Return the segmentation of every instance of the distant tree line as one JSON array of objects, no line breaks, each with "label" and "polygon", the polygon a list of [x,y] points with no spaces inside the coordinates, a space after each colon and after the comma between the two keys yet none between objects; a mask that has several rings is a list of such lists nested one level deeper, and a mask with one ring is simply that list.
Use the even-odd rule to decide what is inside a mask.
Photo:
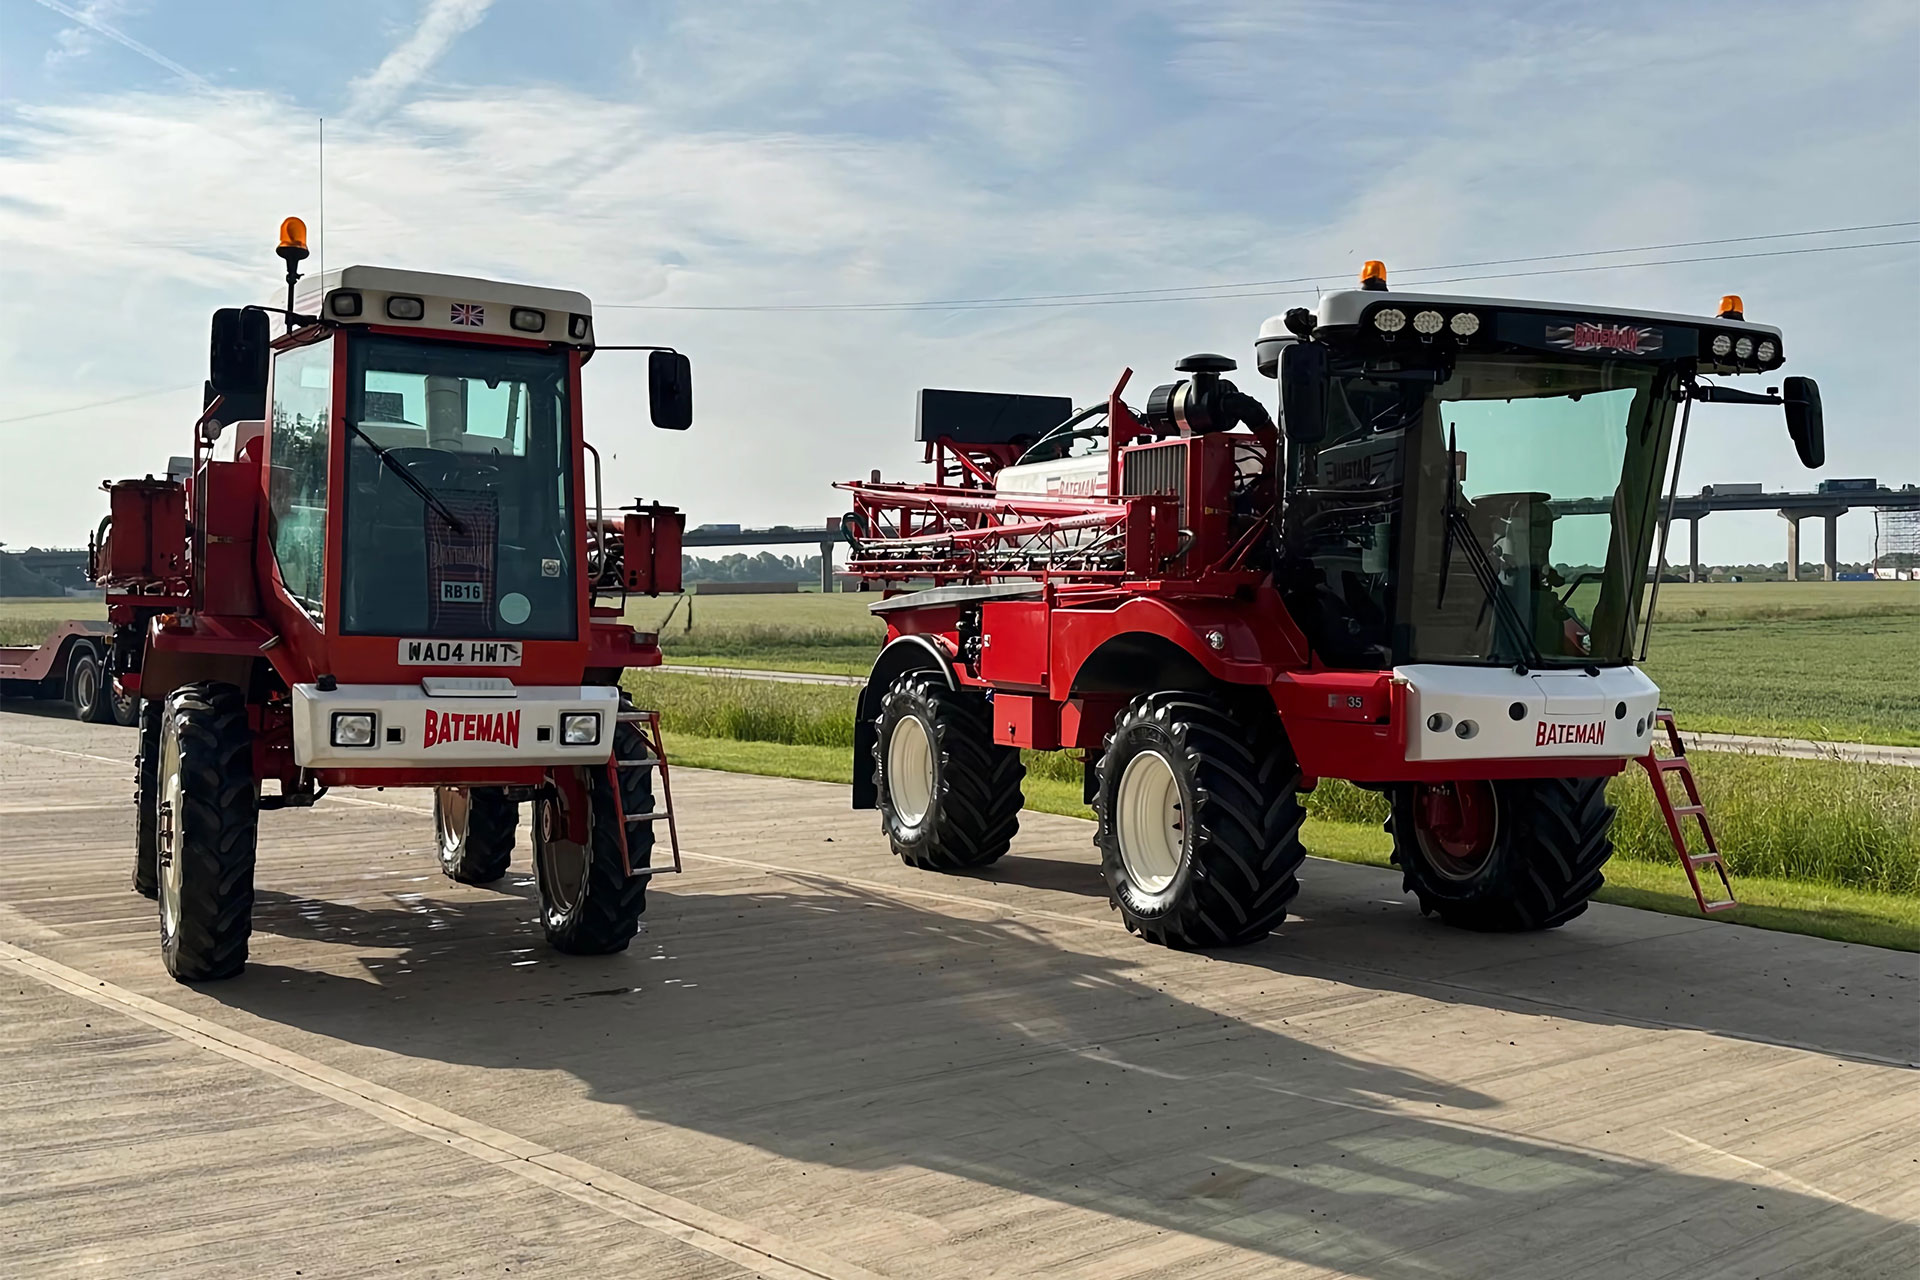
[{"label": "distant tree line", "polygon": [[683,576],[687,582],[816,582],[820,576],[820,558],[818,554],[802,558],[763,551],[753,555],[735,553],[712,559],[691,555],[683,555]]}]

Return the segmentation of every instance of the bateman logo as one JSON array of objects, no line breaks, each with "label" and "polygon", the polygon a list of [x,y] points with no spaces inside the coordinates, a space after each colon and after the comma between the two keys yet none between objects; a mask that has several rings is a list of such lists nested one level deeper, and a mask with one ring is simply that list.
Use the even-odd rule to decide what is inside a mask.
[{"label": "bateman logo", "polygon": [[447,713],[428,710],[425,715],[424,744],[428,749],[445,742],[468,741],[490,742],[517,748],[519,744],[520,714],[519,710],[493,713]]},{"label": "bateman logo", "polygon": [[1589,722],[1575,723],[1560,723],[1538,722],[1536,728],[1536,746],[1567,745],[1604,745],[1606,721],[1602,719]]},{"label": "bateman logo", "polygon": [[1657,328],[1606,324],[1581,321],[1565,325],[1546,325],[1545,336],[1548,342],[1561,348],[1584,352],[1589,351],[1615,352],[1630,355],[1644,355],[1657,353],[1663,348],[1663,333]]}]

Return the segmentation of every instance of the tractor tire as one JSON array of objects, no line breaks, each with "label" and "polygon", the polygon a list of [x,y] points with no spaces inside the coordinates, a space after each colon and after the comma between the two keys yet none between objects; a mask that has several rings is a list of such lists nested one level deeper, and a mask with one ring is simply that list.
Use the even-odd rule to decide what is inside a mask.
[{"label": "tractor tire", "polygon": [[103,724],[115,721],[115,695],[111,681],[97,652],[83,644],[74,651],[68,665],[66,697],[73,707],[76,718],[85,723]]},{"label": "tractor tire", "polygon": [[183,984],[235,977],[245,968],[251,926],[258,813],[258,787],[253,768],[253,747],[245,695],[235,686],[210,682],[182,686],[168,698],[162,716],[158,771],[156,864],[162,957],[170,974]]},{"label": "tractor tire", "polygon": [[444,874],[456,882],[477,885],[494,884],[509,870],[519,816],[518,804],[508,797],[503,787],[439,787],[435,789],[434,812],[438,859]]},{"label": "tractor tire", "polygon": [[157,892],[156,861],[158,822],[158,774],[164,703],[144,700],[140,707],[139,734],[135,760],[136,854],[131,880],[132,888],[145,897],[154,898]]},{"label": "tractor tire", "polygon": [[1236,709],[1224,699],[1206,692],[1164,691],[1140,695],[1120,713],[1097,768],[1096,837],[1109,894],[1129,930],[1152,942],[1182,950],[1240,946],[1263,939],[1285,919],[1287,906],[1298,892],[1297,870],[1307,854],[1299,836],[1305,812],[1298,795],[1299,769],[1275,717]]},{"label": "tractor tire", "polygon": [[[563,954],[602,955],[624,951],[634,936],[644,910],[648,876],[625,876],[621,859],[621,813],[630,818],[653,812],[652,764],[615,770],[620,786],[618,812],[606,766],[596,765],[582,769],[588,801],[588,841],[583,845],[565,838],[567,823],[557,792],[549,786],[534,804],[534,864],[540,898],[542,927],[548,943]],[[618,723],[612,740],[615,760],[638,760],[652,757],[646,739],[633,725]],[[627,823],[628,852],[633,870],[649,866],[654,841],[653,822]]]},{"label": "tractor tire", "polygon": [[988,866],[1006,853],[1018,829],[1025,766],[1018,749],[994,744],[989,701],[978,693],[955,691],[935,674],[911,671],[896,678],[882,699],[875,740],[874,777],[882,826],[896,855],[909,866],[936,871],[958,871]]},{"label": "tractor tire", "polygon": [[1605,881],[1601,869],[1613,852],[1610,832],[1615,809],[1607,803],[1605,778],[1552,779],[1403,785],[1394,789],[1392,814],[1386,826],[1394,841],[1393,862],[1403,870],[1405,890],[1416,894],[1423,914],[1436,914],[1447,924],[1476,931],[1509,932],[1552,929],[1580,915]]}]

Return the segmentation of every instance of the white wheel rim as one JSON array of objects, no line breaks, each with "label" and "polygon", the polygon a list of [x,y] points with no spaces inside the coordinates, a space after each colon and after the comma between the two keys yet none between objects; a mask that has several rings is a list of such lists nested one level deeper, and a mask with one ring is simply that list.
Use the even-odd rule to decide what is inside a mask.
[{"label": "white wheel rim", "polygon": [[78,710],[83,713],[89,710],[96,699],[98,678],[96,666],[89,662],[81,665],[76,673],[74,684],[74,699]]},{"label": "white wheel rim", "polygon": [[470,812],[470,795],[464,788],[443,787],[436,789],[436,816],[443,860],[450,860],[458,855],[465,838]]},{"label": "white wheel rim", "polygon": [[156,834],[156,852],[159,906],[164,936],[171,937],[177,932],[181,915],[180,904],[182,889],[182,860],[179,856],[179,833],[182,816],[183,790],[179,739],[169,718],[164,725],[158,771],[159,809]]},{"label": "white wheel rim", "polygon": [[898,821],[909,827],[918,826],[925,818],[930,808],[934,786],[934,770],[932,745],[925,726],[919,717],[908,715],[895,722],[889,738],[886,755],[886,779],[889,798]]},{"label": "white wheel rim", "polygon": [[1173,881],[1185,849],[1184,810],[1178,781],[1169,761],[1157,751],[1144,751],[1131,759],[1122,773],[1116,796],[1116,836],[1123,864],[1138,890],[1151,895],[1162,891]]}]

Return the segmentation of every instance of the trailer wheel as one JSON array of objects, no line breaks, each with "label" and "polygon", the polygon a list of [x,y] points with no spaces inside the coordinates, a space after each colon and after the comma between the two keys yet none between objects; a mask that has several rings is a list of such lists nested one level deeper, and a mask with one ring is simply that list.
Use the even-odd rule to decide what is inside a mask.
[{"label": "trailer wheel", "polygon": [[158,818],[158,776],[164,703],[144,700],[140,705],[138,746],[135,761],[136,855],[131,881],[133,890],[151,899],[157,894],[156,861]]},{"label": "trailer wheel", "polygon": [[1600,869],[1611,855],[1613,807],[1607,803],[1603,777],[1404,785],[1395,789],[1388,828],[1394,839],[1393,861],[1403,869],[1405,888],[1417,896],[1423,913],[1436,914],[1447,924],[1480,931],[1530,931],[1556,927],[1578,916],[1605,881]]},{"label": "trailer wheel", "polygon": [[73,707],[76,718],[87,723],[104,724],[115,720],[114,692],[99,655],[82,641],[74,650],[68,664],[66,697]]},{"label": "trailer wheel", "polygon": [[183,983],[232,977],[244,969],[251,926],[258,809],[258,797],[245,695],[231,684],[205,683],[182,686],[169,697],[162,715],[158,768],[156,862],[162,957],[170,974]]},{"label": "trailer wheel", "polygon": [[136,727],[140,722],[146,701],[139,695],[125,692],[109,676],[108,683],[111,700],[111,721],[122,727]]},{"label": "trailer wheel", "polygon": [[1306,853],[1299,836],[1305,811],[1298,798],[1299,768],[1274,718],[1238,712],[1222,699],[1208,693],[1161,691],[1138,696],[1118,717],[1097,771],[1096,838],[1110,895],[1130,930],[1155,943],[1185,949],[1243,945],[1263,938],[1281,923],[1298,889],[1296,873]]},{"label": "trailer wheel", "polygon": [[508,870],[515,841],[519,812],[517,803],[507,797],[504,787],[436,787],[434,811],[438,858],[444,874],[457,882],[477,885],[492,884],[502,878]]},{"label": "trailer wheel", "polygon": [[894,852],[908,865],[930,870],[951,871],[985,866],[1005,855],[1016,832],[1025,797],[1020,787],[1026,771],[1018,749],[994,744],[989,703],[980,694],[954,691],[935,675],[911,671],[895,679],[882,700],[875,741],[874,774],[882,825]]},{"label": "trailer wheel", "polygon": [[[640,916],[644,913],[647,876],[625,876],[621,862],[620,820],[606,766],[596,765],[579,770],[588,800],[586,843],[567,839],[567,817],[559,793],[549,786],[534,804],[534,863],[541,904],[541,921],[546,938],[555,949],[567,954],[598,955],[624,951],[637,931]],[[619,808],[629,819],[653,812],[652,763],[613,771],[620,784]],[[651,760],[645,737],[632,725],[620,723],[612,737],[615,760]],[[628,822],[627,841],[631,866],[636,870],[649,866],[654,837],[652,822]]]}]

